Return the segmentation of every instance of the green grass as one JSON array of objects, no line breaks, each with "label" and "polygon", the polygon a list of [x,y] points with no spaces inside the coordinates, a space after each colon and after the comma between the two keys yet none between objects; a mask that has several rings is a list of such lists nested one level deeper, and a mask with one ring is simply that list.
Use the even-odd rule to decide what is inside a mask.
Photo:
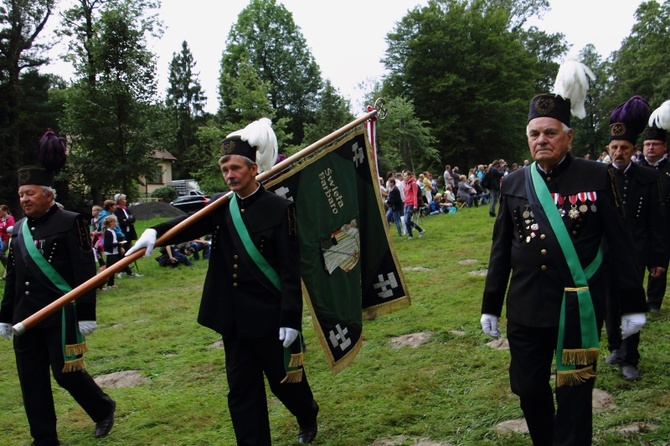
[{"label": "green grass", "polygon": [[[459,214],[434,216],[422,220],[427,236],[410,240],[393,237],[413,301],[410,308],[364,323],[364,344],[353,364],[333,378],[305,310],[306,370],[320,408],[318,445],[359,446],[398,436],[425,438],[454,445],[529,445],[529,436],[498,433],[493,429],[497,423],[522,417],[516,396],[510,392],[507,372],[509,353],[487,348],[488,339],[480,332],[479,317],[484,277],[467,275],[472,270],[486,269],[493,221],[486,208],[460,210]],[[235,445],[226,402],[227,387],[223,366],[223,351],[211,346],[220,339],[217,334],[195,323],[207,263],[199,261],[194,268],[160,269],[154,260],[142,259],[137,263],[144,277],[117,279],[118,289],[98,294],[98,329],[88,340],[90,352],[86,357],[89,372],[95,376],[123,370],[138,370],[148,381],[134,388],[106,389],[117,402],[117,422],[108,438],[93,440],[93,423],[66,392],[54,384],[59,434],[64,445]],[[617,408],[594,413],[594,445],[666,445],[670,443],[670,379],[670,314],[667,310],[652,316],[642,336],[640,369],[645,378],[636,384],[622,381],[617,369],[600,363],[597,387],[611,393]],[[2,405],[0,436],[3,445],[28,445],[31,440],[23,408],[11,343],[2,341],[0,345],[0,393]],[[272,395],[268,397],[274,445],[296,445],[297,427],[294,419]],[[430,332],[432,337],[418,348],[392,348],[390,338],[416,332]],[[615,432],[615,427],[641,421],[657,426],[657,430],[624,436]],[[458,264],[466,258],[478,261],[472,265]],[[155,221],[141,223],[139,230]],[[430,271],[414,271],[420,266]]]}]

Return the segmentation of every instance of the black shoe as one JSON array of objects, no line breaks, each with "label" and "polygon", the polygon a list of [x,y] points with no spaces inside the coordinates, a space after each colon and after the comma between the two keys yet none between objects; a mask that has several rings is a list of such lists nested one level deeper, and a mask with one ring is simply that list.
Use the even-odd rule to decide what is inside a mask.
[{"label": "black shoe", "polygon": [[317,423],[317,417],[319,409],[318,405],[314,400],[313,404],[316,408],[316,412],[314,416],[314,421],[308,425],[299,427],[298,440],[300,444],[309,444],[313,442],[316,437],[318,428]]},{"label": "black shoe", "polygon": [[497,215],[493,212],[489,212],[490,217],[494,217]]},{"label": "black shoe", "polygon": [[637,381],[642,378],[637,368],[634,365],[626,364],[622,365],[620,369],[623,377],[626,381]]},{"label": "black shoe", "polygon": [[659,312],[660,311],[660,307],[653,304],[648,304],[648,312],[653,313]]},{"label": "black shoe", "polygon": [[618,349],[614,349],[610,354],[605,360],[605,364],[612,365],[620,364],[623,363],[624,359],[620,354]]},{"label": "black shoe", "polygon": [[116,403],[112,399],[112,410],[110,414],[102,420],[96,423],[96,428],[94,434],[95,438],[102,438],[108,435],[112,428],[114,424],[114,415],[116,407]]}]

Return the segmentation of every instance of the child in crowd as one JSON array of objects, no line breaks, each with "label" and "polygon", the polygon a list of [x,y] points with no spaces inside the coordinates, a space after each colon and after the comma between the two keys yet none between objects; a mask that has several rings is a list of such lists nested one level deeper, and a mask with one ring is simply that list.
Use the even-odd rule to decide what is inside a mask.
[{"label": "child in crowd", "polygon": [[[103,221],[103,241],[104,251],[106,258],[106,264],[108,268],[112,266],[119,261],[125,252],[122,246],[127,241],[123,240],[119,241],[115,228],[117,227],[118,223],[116,216],[110,213]],[[114,283],[115,276],[112,274],[108,280],[107,287],[102,290],[106,290],[117,287]]]}]

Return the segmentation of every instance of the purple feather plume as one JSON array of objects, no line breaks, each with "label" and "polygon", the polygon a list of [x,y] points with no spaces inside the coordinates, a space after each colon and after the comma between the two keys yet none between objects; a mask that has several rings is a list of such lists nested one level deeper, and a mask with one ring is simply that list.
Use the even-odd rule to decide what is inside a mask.
[{"label": "purple feather plume", "polygon": [[43,167],[50,171],[56,173],[65,165],[66,159],[66,138],[58,136],[52,131],[47,131],[41,138],[39,142],[38,155],[38,160]]},{"label": "purple feather plume", "polygon": [[619,106],[611,113],[610,120],[610,124],[621,122],[625,123],[628,128],[638,134],[642,132],[645,128],[650,115],[650,111],[648,102],[640,96],[635,95],[623,104]]}]

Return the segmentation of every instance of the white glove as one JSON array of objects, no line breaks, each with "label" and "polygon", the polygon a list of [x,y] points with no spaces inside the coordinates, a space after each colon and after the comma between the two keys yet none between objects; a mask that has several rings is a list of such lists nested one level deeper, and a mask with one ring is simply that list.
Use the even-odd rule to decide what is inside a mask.
[{"label": "white glove", "polygon": [[147,228],[142,234],[132,248],[131,248],[126,252],[125,256],[128,256],[142,248],[146,248],[145,255],[146,257],[150,257],[154,249],[156,242],[157,237],[157,233],[155,229]]},{"label": "white glove", "polygon": [[6,228],[6,233],[8,234],[12,234],[13,230],[13,226],[10,226]]},{"label": "white glove", "polygon": [[12,332],[12,325],[7,323],[0,323],[0,336],[4,337],[7,340],[11,340]]},{"label": "white glove", "polygon": [[279,340],[283,342],[283,347],[286,348],[290,346],[296,339],[298,337],[299,331],[292,328],[286,327],[281,327],[279,330]]},{"label": "white glove", "polygon": [[95,321],[79,321],[78,323],[79,327],[79,331],[80,331],[82,335],[86,336],[90,334],[96,329],[97,329],[97,322]]},{"label": "white glove", "polygon": [[646,315],[643,313],[631,313],[622,315],[621,331],[623,340],[630,336],[639,332],[642,327],[646,324]]},{"label": "white glove", "polygon": [[489,314],[482,314],[480,322],[484,333],[485,334],[495,339],[500,338],[502,334],[498,328],[498,324],[499,318],[496,316]]}]

